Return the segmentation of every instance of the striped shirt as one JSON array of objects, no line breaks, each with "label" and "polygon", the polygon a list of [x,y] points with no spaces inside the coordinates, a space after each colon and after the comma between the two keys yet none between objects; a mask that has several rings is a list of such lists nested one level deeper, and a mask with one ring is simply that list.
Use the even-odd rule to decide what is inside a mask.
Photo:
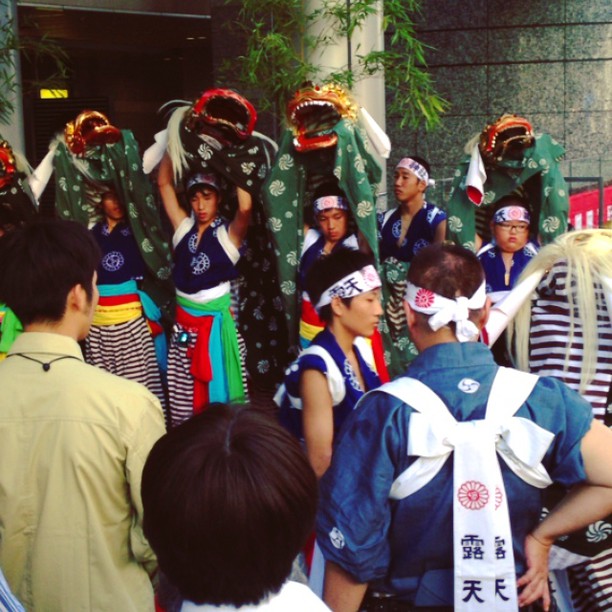
[{"label": "striped shirt", "polygon": [[[570,345],[570,307],[567,300],[568,291],[566,285],[567,265],[563,262],[557,262],[543,279],[538,287],[532,307],[530,341],[530,371],[540,375],[553,376],[562,380],[572,388],[578,391],[583,367],[583,356],[584,350],[582,321],[575,312],[573,338]],[[592,404],[594,416],[602,420],[606,413],[607,399],[612,381],[612,325],[602,288],[597,286],[594,293],[597,311],[597,329],[598,343],[595,375],[581,395]]]}]

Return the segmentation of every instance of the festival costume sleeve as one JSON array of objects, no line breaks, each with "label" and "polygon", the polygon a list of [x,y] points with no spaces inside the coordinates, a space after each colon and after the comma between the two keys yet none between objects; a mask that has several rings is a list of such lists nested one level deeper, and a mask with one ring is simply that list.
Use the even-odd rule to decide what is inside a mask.
[{"label": "festival costume sleeve", "polygon": [[[485,191],[482,206],[492,205],[506,195],[510,194],[520,186],[524,187],[534,208],[532,212],[533,218],[538,219],[538,228],[543,244],[548,244],[567,230],[569,203],[568,189],[559,164],[565,153],[564,148],[547,134],[538,134],[533,145],[526,150],[523,159],[518,161],[502,159],[496,168],[487,167],[487,179],[484,184]],[[447,206],[448,214],[447,237],[456,243],[475,251],[476,219],[476,206],[468,197],[466,191],[466,179],[470,156],[466,156],[456,169],[450,198]],[[528,180],[538,175],[540,179],[533,181]]]},{"label": "festival costume sleeve", "polygon": [[558,380],[551,377],[541,377],[537,386],[528,400],[527,405],[539,425],[555,433],[555,438],[544,459],[543,463],[553,481],[568,487],[585,481],[586,475],[580,447],[583,438],[589,430],[593,419],[591,405],[577,393]]},{"label": "festival costume sleeve", "polygon": [[335,448],[331,465],[321,481],[319,511],[317,521],[317,540],[325,558],[339,565],[360,582],[370,582],[386,575],[390,564],[390,544],[389,531],[391,522],[392,502],[388,498],[402,450],[406,448],[407,440],[406,431],[408,419],[399,418],[401,402],[392,400],[392,404],[383,394],[374,392],[365,396],[353,413],[347,417]]},{"label": "festival costume sleeve", "polygon": [[434,232],[438,226],[441,222],[447,219],[447,215],[446,212],[440,209],[434,205],[436,210],[431,223],[431,227]]}]

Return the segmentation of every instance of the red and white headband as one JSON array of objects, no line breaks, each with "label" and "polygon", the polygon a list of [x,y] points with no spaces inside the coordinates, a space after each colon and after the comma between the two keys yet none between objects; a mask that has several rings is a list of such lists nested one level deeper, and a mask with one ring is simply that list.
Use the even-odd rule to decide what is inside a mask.
[{"label": "red and white headband", "polygon": [[328,195],[316,199],[313,204],[314,213],[317,215],[325,210],[336,209],[347,211],[349,210],[348,200],[342,196]]},{"label": "red and white headband", "polygon": [[413,159],[408,157],[400,160],[396,166],[396,170],[399,168],[405,169],[411,172],[420,180],[424,181],[427,185],[432,187],[435,185],[435,181],[429,178],[429,174],[425,167]]},{"label": "red and white headband", "polygon": [[529,212],[525,207],[518,205],[508,205],[497,210],[493,216],[493,222],[496,223],[511,221],[530,223],[530,216]]},{"label": "red and white headband", "polygon": [[408,283],[405,295],[405,300],[414,311],[429,315],[428,324],[434,332],[454,321],[456,325],[455,335],[460,342],[472,341],[479,335],[480,331],[473,322],[469,320],[469,311],[481,309],[486,304],[486,286],[484,281],[470,298],[462,296],[452,299],[441,296],[430,290],[418,287],[412,283]]},{"label": "red and white headband", "polygon": [[377,289],[381,287],[381,280],[374,266],[368,265],[360,270],[353,272],[339,280],[326,290],[324,291],[314,309],[318,312],[325,306],[329,305],[334,297],[349,298]]}]

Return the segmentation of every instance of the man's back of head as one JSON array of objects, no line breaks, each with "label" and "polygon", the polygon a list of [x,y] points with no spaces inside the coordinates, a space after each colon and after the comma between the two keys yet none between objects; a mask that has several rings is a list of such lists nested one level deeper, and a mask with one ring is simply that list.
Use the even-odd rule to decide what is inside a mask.
[{"label": "man's back of head", "polygon": [[436,243],[423,248],[415,255],[408,272],[408,283],[405,299],[406,314],[410,331],[415,342],[420,351],[430,345],[445,342],[476,340],[480,330],[488,318],[489,306],[486,294],[483,269],[475,254],[461,246],[445,243]]},{"label": "man's back of head", "polygon": [[269,415],[251,408],[213,404],[207,410],[172,430],[156,443],[150,454],[143,473],[142,489],[145,533],[157,555],[161,569],[185,599],[198,604],[233,605],[255,604],[278,591],[289,575],[293,561],[313,527],[317,498],[317,483],[315,475],[298,443]]},{"label": "man's back of head", "polygon": [[25,326],[36,322],[55,323],[61,320],[65,313],[67,297],[71,289],[80,284],[90,301],[94,293],[93,278],[100,259],[99,248],[88,230],[76,222],[53,219],[39,219],[14,231],[0,240],[0,299],[10,307]]},{"label": "man's back of head", "polygon": [[460,296],[471,297],[484,280],[484,274],[480,263],[475,255],[470,251],[458,245],[443,243],[437,243],[420,250],[415,256],[411,264],[408,274],[408,281],[415,285],[431,291],[446,298],[453,299]]}]

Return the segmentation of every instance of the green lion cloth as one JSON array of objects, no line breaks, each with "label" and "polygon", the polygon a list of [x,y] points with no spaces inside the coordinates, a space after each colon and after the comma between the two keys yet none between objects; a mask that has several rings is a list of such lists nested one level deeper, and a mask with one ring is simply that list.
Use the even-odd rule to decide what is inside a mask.
[{"label": "green lion cloth", "polygon": [[391,256],[382,262],[382,290],[385,313],[381,320],[381,331],[384,344],[385,359],[390,377],[394,378],[404,373],[410,362],[418,355],[418,351],[410,336],[403,304],[407,283],[407,277],[410,263],[397,260]]},{"label": "green lion cloth", "polygon": [[87,196],[92,188],[99,190],[105,186],[112,187],[125,207],[130,225],[149,273],[143,282],[143,290],[160,306],[167,310],[175,294],[171,278],[172,259],[168,242],[163,234],[162,225],[151,182],[143,172],[138,145],[132,132],[128,130],[121,130],[121,140],[114,144],[97,146],[88,150],[83,158],[73,155],[62,140],[58,140],[53,162],[56,188],[55,193],[57,214],[62,218],[75,220],[89,227],[100,219],[100,214]]},{"label": "green lion cloth", "polygon": [[382,176],[382,170],[370,152],[367,137],[355,123],[342,119],[332,128],[339,138],[336,147],[303,153],[297,152],[293,145],[293,134],[289,129],[283,135],[275,161],[263,189],[263,197],[270,231],[274,240],[280,286],[286,314],[290,346],[298,347],[299,297],[296,284],[299,262],[304,236],[304,205],[310,192],[327,177],[335,176],[341,189],[347,197],[357,227],[369,245],[378,262],[378,253],[375,198],[377,186]]},{"label": "green lion cloth", "polygon": [[[451,195],[447,207],[448,218],[447,225],[447,235],[450,240],[475,251],[475,239],[477,215],[487,215],[483,208],[493,204],[503,197],[517,191],[523,191],[531,206],[532,219],[537,220],[541,244],[550,243],[559,235],[566,231],[569,207],[569,199],[567,186],[560,169],[559,162],[565,154],[564,148],[547,134],[536,134],[534,144],[526,149],[522,160],[503,159],[497,162],[495,167],[486,166],[487,179],[484,184],[484,196],[482,205],[478,207],[468,199],[466,192],[466,179],[470,159],[469,155],[464,158],[455,172]],[[485,223],[480,226],[488,229]]]}]

